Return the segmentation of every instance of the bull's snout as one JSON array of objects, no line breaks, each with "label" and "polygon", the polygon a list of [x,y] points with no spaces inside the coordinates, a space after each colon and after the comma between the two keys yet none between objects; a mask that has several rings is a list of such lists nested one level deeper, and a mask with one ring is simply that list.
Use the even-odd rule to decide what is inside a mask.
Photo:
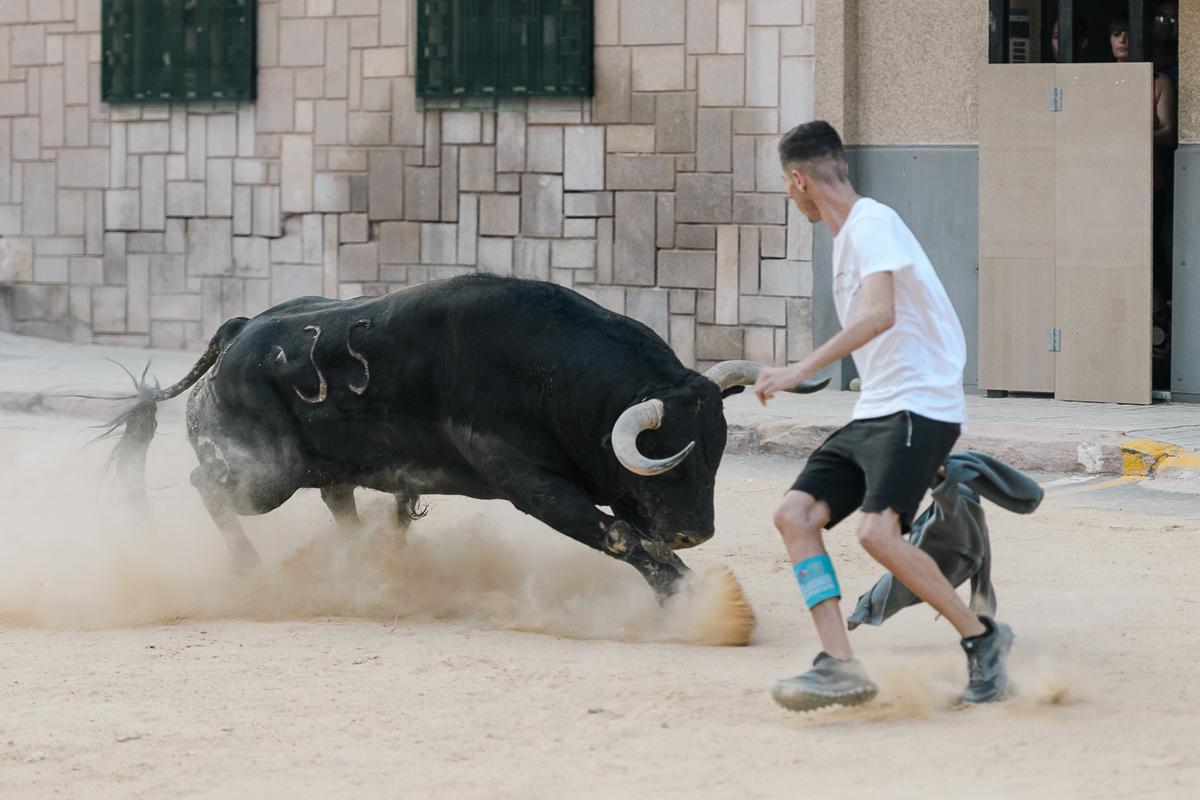
[{"label": "bull's snout", "polygon": [[700,545],[712,538],[714,531],[687,531],[673,534],[669,544],[672,550],[686,549]]}]

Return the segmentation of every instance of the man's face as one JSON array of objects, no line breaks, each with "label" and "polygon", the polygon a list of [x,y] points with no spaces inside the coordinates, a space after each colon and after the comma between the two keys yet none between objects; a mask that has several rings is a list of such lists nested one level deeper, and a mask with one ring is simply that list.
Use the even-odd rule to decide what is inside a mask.
[{"label": "man's face", "polygon": [[785,171],[784,178],[789,196],[798,209],[813,223],[820,221],[821,217],[819,210],[809,193],[812,184],[806,175],[798,170],[793,169]]},{"label": "man's face", "polygon": [[1174,42],[1178,36],[1178,2],[1158,2],[1155,7],[1152,31],[1155,40],[1161,42]]}]

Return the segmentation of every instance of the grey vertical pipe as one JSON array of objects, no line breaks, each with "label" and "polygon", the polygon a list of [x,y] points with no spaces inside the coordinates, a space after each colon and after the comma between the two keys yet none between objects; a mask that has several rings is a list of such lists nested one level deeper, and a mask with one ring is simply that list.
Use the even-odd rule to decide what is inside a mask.
[{"label": "grey vertical pipe", "polygon": [[1074,63],[1075,57],[1074,47],[1075,37],[1074,25],[1073,0],[1058,0],[1059,46],[1059,54],[1058,63]]},{"label": "grey vertical pipe", "polygon": [[1057,19],[1057,0],[1041,0],[1040,9],[1040,35],[1041,39],[1040,43],[1041,63],[1052,61],[1053,52],[1051,43],[1052,21]]},{"label": "grey vertical pipe", "polygon": [[1138,62],[1146,60],[1146,12],[1144,0],[1128,0],[1130,55],[1130,62]]}]

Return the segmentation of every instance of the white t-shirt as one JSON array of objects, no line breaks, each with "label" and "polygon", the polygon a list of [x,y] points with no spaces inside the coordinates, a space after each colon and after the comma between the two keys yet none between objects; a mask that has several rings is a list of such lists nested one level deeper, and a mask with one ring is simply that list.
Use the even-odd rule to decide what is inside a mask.
[{"label": "white t-shirt", "polygon": [[933,267],[916,238],[893,208],[866,197],[857,200],[833,243],[834,297],[839,320],[844,329],[855,317],[862,280],[873,273],[892,272],[894,277],[895,326],[852,354],[862,383],[853,419],[867,419],[908,411],[939,421],[965,424],[966,414],[962,381],[966,355],[965,337],[955,311]]}]

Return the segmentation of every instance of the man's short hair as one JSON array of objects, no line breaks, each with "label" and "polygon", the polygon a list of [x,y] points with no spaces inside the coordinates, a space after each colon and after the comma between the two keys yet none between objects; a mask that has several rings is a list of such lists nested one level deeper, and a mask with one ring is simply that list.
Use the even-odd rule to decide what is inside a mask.
[{"label": "man's short hair", "polygon": [[822,120],[816,120],[798,125],[786,133],[780,141],[778,149],[781,162],[785,169],[800,168],[825,180],[832,181],[846,180],[847,170],[842,140],[832,125]]}]

